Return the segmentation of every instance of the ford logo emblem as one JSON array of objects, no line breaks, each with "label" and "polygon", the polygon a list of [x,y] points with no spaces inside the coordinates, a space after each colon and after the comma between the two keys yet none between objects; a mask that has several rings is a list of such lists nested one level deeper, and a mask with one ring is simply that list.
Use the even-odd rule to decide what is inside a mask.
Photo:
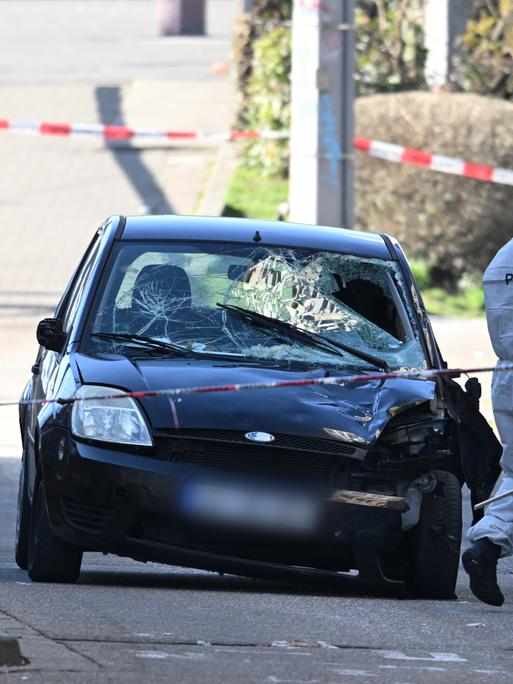
[{"label": "ford logo emblem", "polygon": [[275,437],[269,433],[256,431],[254,432],[249,432],[244,435],[249,440],[257,442],[265,443],[269,443],[275,441]]}]

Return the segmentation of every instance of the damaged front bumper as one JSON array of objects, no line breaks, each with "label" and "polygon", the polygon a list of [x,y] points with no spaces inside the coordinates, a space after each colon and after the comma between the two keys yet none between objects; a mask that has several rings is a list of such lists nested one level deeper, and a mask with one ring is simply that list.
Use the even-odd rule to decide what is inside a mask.
[{"label": "damaged front bumper", "polygon": [[[402,593],[403,582],[391,581],[383,574],[380,559],[399,547],[403,532],[418,521],[421,497],[411,493],[420,491],[411,483],[396,483],[402,495],[334,488],[315,491],[319,506],[318,520],[312,530],[282,533],[279,529],[263,532],[230,528],[214,523],[200,523],[187,517],[180,506],[185,483],[195,482],[237,482],[229,474],[156,459],[147,455],[115,450],[74,441],[64,429],[59,437],[54,429],[42,439],[41,448],[43,473],[47,489],[49,515],[52,527],[60,537],[86,550],[117,554],[143,561],[151,561],[265,578],[302,578],[309,581],[322,577],[324,582],[339,584],[357,581],[369,587],[386,585],[391,591]],[[66,449],[58,448],[64,438]]]}]

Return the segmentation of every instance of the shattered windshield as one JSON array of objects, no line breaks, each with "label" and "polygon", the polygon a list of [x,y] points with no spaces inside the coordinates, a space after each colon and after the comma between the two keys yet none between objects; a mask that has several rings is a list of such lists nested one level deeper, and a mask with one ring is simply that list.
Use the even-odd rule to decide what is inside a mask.
[{"label": "shattered windshield", "polygon": [[122,354],[184,354],[281,361],[300,361],[315,365],[370,369],[380,365],[390,368],[425,368],[425,360],[414,315],[407,300],[401,274],[394,262],[305,249],[208,243],[135,242],[118,245],[92,315],[83,345],[88,352],[109,351]]}]

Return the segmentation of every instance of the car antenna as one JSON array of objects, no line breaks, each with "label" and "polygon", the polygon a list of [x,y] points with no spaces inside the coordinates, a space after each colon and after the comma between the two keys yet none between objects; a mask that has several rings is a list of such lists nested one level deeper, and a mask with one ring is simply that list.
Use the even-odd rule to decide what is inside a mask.
[{"label": "car antenna", "polygon": [[254,235],[253,240],[258,243],[259,242],[263,239],[262,238],[259,231],[257,230]]}]

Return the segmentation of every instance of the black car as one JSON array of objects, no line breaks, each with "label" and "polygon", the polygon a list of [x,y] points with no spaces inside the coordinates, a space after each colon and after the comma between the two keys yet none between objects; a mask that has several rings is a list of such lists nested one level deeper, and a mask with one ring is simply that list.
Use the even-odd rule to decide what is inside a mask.
[{"label": "black car", "polygon": [[[338,585],[351,581],[429,597],[448,598],[454,595],[461,537],[461,486],[466,480],[475,501],[489,494],[497,477],[500,447],[478,409],[478,386],[471,380],[468,393],[449,379],[375,378],[383,371],[442,368],[443,363],[410,268],[398,243],[387,236],[329,228],[235,219],[158,217],[110,217],[95,235],[52,317],[40,322],[37,333],[40,349],[19,406],[23,445],[16,538],[16,562],[36,581],[70,582],[79,578],[83,551],[98,551],[152,561],[258,577],[316,579]],[[151,396],[147,391],[346,377],[357,373],[367,377],[358,383]]]}]

